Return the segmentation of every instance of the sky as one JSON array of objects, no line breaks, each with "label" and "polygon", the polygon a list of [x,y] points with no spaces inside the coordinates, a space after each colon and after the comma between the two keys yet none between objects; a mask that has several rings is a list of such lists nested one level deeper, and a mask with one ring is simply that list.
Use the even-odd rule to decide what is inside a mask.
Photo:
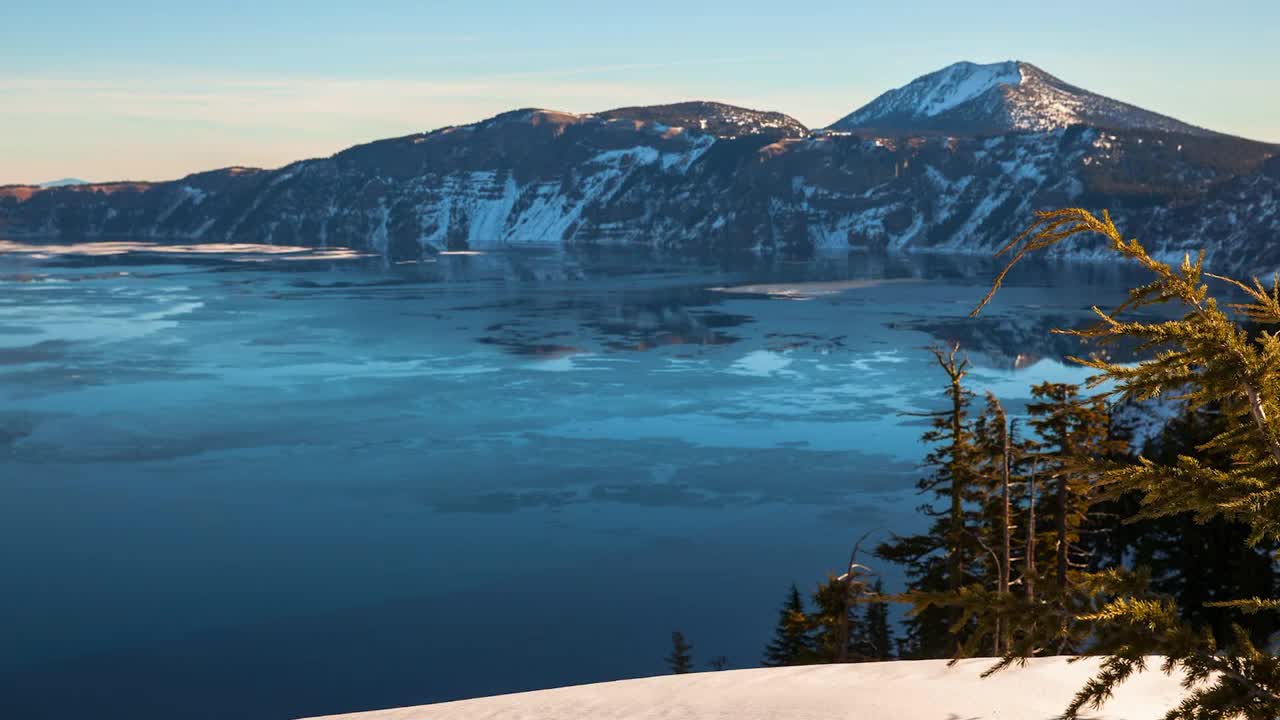
[{"label": "sky", "polygon": [[183,2],[142,0],[49,0],[0,1],[0,184],[44,182],[70,176],[92,181],[163,179],[230,165],[276,167],[298,159],[326,156],[357,143],[471,122],[520,106],[587,112],[629,105],[708,99],[788,113],[811,127],[825,126],[889,89],[957,61],[1028,61],[1073,84],[1202,126],[1257,139],[1280,142],[1280,3],[1261,0],[1014,2],[912,0],[908,2],[650,1],[641,2],[353,0]]}]

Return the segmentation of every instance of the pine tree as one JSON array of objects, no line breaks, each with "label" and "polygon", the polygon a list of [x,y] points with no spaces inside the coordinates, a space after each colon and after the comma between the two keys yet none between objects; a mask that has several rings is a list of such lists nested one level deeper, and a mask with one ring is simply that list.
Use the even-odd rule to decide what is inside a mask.
[{"label": "pine tree", "polygon": [[814,645],[810,633],[810,620],[805,611],[804,601],[797,587],[793,584],[787,599],[780,611],[778,622],[772,642],[766,648],[763,665],[767,667],[778,667],[804,664],[814,656]]},{"label": "pine tree", "polygon": [[[1105,211],[1101,219],[1079,208],[1037,213],[1037,221],[1000,251],[1014,255],[974,314],[992,298],[1013,266],[1028,253],[1044,250],[1077,235],[1101,235],[1113,253],[1137,263],[1152,280],[1130,291],[1128,300],[1112,313],[1094,308],[1100,320],[1095,327],[1064,332],[1102,343],[1133,339],[1153,356],[1135,365],[1121,365],[1096,357],[1076,360],[1098,372],[1091,384],[1110,383],[1113,394],[1136,400],[1172,395],[1183,399],[1192,411],[1214,405],[1226,426],[1198,450],[1204,453],[1222,453],[1231,460],[1225,469],[1188,454],[1163,463],[1144,457],[1135,462],[1095,463],[1111,499],[1131,493],[1140,500],[1136,519],[1165,518],[1185,514],[1202,523],[1221,518],[1245,524],[1249,543],[1280,540],[1280,333],[1262,331],[1252,336],[1228,311],[1262,326],[1280,325],[1280,274],[1269,288],[1256,279],[1249,284],[1203,272],[1203,252],[1194,262],[1188,255],[1177,268],[1151,257],[1137,240],[1125,240]],[[1105,656],[1100,673],[1080,691],[1064,716],[1077,719],[1086,709],[1102,706],[1121,682],[1146,668],[1148,655],[1163,654],[1162,668],[1167,672],[1183,671],[1192,685],[1182,703],[1166,715],[1167,720],[1227,719],[1270,720],[1280,716],[1280,658],[1258,649],[1247,632],[1237,626],[1230,645],[1220,646],[1212,634],[1200,632],[1185,621],[1172,598],[1149,596],[1136,587],[1117,587],[1121,575],[1104,573],[1096,590],[1113,593],[1101,608],[1077,616],[1078,621],[1092,624],[1095,643],[1088,652]],[[1184,313],[1179,318],[1150,321],[1120,320],[1121,313],[1158,305],[1179,305]],[[1280,611],[1280,598],[1254,597],[1212,603],[1248,612]],[[1224,307],[1210,293],[1206,278],[1221,283],[1245,299]]]},{"label": "pine tree", "polygon": [[1059,653],[1074,652],[1087,639],[1088,627],[1079,627],[1074,617],[1084,611],[1086,600],[1073,587],[1084,580],[1090,566],[1087,548],[1081,543],[1081,533],[1100,498],[1097,466],[1099,461],[1123,455],[1128,443],[1113,435],[1110,414],[1103,396],[1081,397],[1079,386],[1059,383],[1043,383],[1032,388],[1033,402],[1027,406],[1031,424],[1039,436],[1034,448],[1034,460],[1046,487],[1036,516],[1053,521],[1036,542],[1045,568],[1052,568],[1052,575],[1038,580],[1042,601],[1051,598],[1060,610],[1059,633],[1052,651]]},{"label": "pine tree", "polygon": [[873,587],[872,599],[865,604],[865,613],[860,627],[861,631],[860,640],[854,644],[858,657],[876,661],[893,659],[895,641],[889,618],[888,604],[882,599],[884,595],[882,582],[877,580]]},{"label": "pine tree", "polygon": [[[974,423],[975,442],[982,461],[975,488],[979,494],[975,533],[984,552],[981,557],[985,570],[976,582],[989,587],[1001,598],[1011,592],[1015,522],[1014,471],[1016,462],[1015,449],[1019,444],[1002,405],[993,393],[988,392],[986,408]],[[1000,656],[1008,644],[1008,621],[1000,615],[1004,602],[991,607],[996,611],[991,628],[991,644],[995,655]]]},{"label": "pine tree", "polygon": [[672,653],[664,659],[674,674],[684,674],[692,671],[693,663],[691,654],[692,646],[686,642],[684,635],[677,630],[671,633],[672,645]]},{"label": "pine tree", "polygon": [[[1233,639],[1232,624],[1243,626],[1255,643],[1264,643],[1280,629],[1280,615],[1273,613],[1245,614],[1238,609],[1211,606],[1214,599],[1280,595],[1280,570],[1273,559],[1280,546],[1275,540],[1248,545],[1249,527],[1243,523],[1217,518],[1199,524],[1187,513],[1166,517],[1131,520],[1141,509],[1140,497],[1131,492],[1108,502],[1094,522],[1093,532],[1085,538],[1102,564],[1118,565],[1125,561],[1151,569],[1153,591],[1174,598],[1184,619],[1198,630],[1210,630],[1220,645],[1229,645]],[[1143,450],[1143,456],[1159,464],[1174,464],[1181,455],[1195,455],[1203,463],[1223,472],[1231,467],[1230,457],[1219,451],[1205,451],[1200,448],[1226,429],[1224,419],[1213,405],[1195,410],[1182,409]]]},{"label": "pine tree", "polygon": [[[1082,640],[1088,629],[1068,621],[1074,612],[1094,610],[1100,578],[1072,575],[1082,586],[1063,593],[1041,576],[1042,568],[1053,568],[1052,555],[1045,562],[1036,562],[1046,545],[1036,525],[1042,493],[1037,492],[1037,442],[1021,439],[997,398],[989,394],[986,409],[972,423],[976,462],[970,494],[969,533],[981,550],[969,572],[969,581],[958,590],[933,591],[913,589],[901,597],[913,603],[913,614],[942,609],[960,616],[951,626],[964,632],[950,654],[956,658],[988,653],[1009,657],[1061,652],[1063,648]],[[1013,593],[1014,582],[1022,584],[1022,593]],[[1019,524],[1025,524],[1025,533],[1017,533]],[[1015,568],[1021,568],[1021,576],[1014,578]],[[1053,546],[1053,530],[1047,544]],[[1014,554],[1020,548],[1023,558]]]},{"label": "pine tree", "polygon": [[849,601],[847,585],[839,578],[830,575],[826,582],[819,584],[813,595],[815,610],[810,616],[809,626],[813,639],[812,662],[823,663],[842,663],[850,660],[853,641],[861,634],[860,623],[855,604]]},{"label": "pine tree", "polygon": [[[975,541],[967,526],[966,504],[974,490],[979,455],[974,443],[970,413],[972,394],[962,383],[969,367],[955,346],[948,350],[932,349],[934,357],[947,376],[946,394],[948,402],[946,409],[931,414],[931,428],[921,438],[933,447],[924,460],[934,471],[916,484],[921,493],[931,493],[941,509],[930,502],[920,509],[934,520],[928,532],[913,536],[896,536],[876,549],[877,556],[904,566],[908,579],[906,600],[932,593],[957,592],[969,582]],[[962,614],[959,609],[923,602],[914,606],[907,620],[907,645],[914,657],[936,657],[954,653],[968,635],[959,624]]]},{"label": "pine tree", "polygon": [[868,567],[858,562],[859,552],[869,533],[863,535],[854,545],[845,572],[839,575],[829,575],[826,581],[818,586],[813,596],[816,611],[808,618],[813,647],[808,661],[823,663],[840,663],[865,660],[866,626],[859,607],[871,598],[872,591],[869,579],[873,574]]},{"label": "pine tree", "polygon": [[1027,408],[1033,427],[1040,438],[1036,448],[1037,465],[1050,487],[1041,517],[1053,517],[1053,526],[1051,530],[1053,581],[1062,590],[1070,588],[1072,569],[1086,567],[1086,559],[1080,544],[1080,533],[1098,499],[1096,460],[1123,454],[1126,444],[1112,436],[1110,415],[1104,397],[1082,398],[1077,385],[1045,382],[1032,388],[1033,401]]}]

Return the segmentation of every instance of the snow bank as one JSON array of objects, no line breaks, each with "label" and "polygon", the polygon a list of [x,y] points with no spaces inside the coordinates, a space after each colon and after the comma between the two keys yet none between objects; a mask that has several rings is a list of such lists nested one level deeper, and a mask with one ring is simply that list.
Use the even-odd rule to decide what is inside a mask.
[{"label": "snow bank", "polygon": [[[1064,658],[1043,658],[985,679],[978,677],[993,661],[981,659],[964,661],[950,668],[944,660],[911,661],[711,672],[630,680],[340,716],[345,720],[476,720],[496,718],[530,720],[648,720],[834,720],[1048,720],[1058,717],[1074,694],[1098,667],[1096,659],[1070,663]],[[1163,675],[1153,660],[1151,670],[1122,685],[1104,711],[1090,715],[1091,720],[1156,720],[1174,706],[1183,693],[1176,678]]]}]

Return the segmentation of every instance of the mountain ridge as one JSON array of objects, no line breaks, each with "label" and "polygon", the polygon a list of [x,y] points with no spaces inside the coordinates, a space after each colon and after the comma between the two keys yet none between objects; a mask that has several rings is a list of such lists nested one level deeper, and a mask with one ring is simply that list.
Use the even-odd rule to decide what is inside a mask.
[{"label": "mountain ridge", "polygon": [[857,110],[832,124],[829,129],[846,131],[865,130],[897,134],[927,133],[994,134],[1016,131],[1047,131],[1077,124],[1119,130],[1158,130],[1197,135],[1221,134],[1074,86],[1027,62],[1013,60],[982,65],[965,60],[916,78],[902,87],[889,90]]},{"label": "mountain ridge", "polygon": [[[1212,256],[1240,266],[1254,260],[1280,269],[1280,174],[1280,147],[1195,129],[1184,133],[1159,127],[1115,129],[1075,123],[1046,130],[1008,130],[998,133],[811,131],[788,116],[705,100],[577,114],[527,107],[476,122],[357,145],[325,158],[304,159],[278,169],[227,168],[160,183],[104,183],[48,189],[29,186],[0,187],[0,237],[138,238],[352,247],[376,251],[393,260],[410,260],[446,250],[532,245],[645,245],[699,252],[813,252],[818,249],[861,248],[890,251],[987,252],[1015,233],[1034,210],[1073,204],[1112,209],[1117,221],[1148,236],[1155,250],[1174,254],[1206,243]],[[1011,68],[1004,65],[961,92],[917,97],[917,104],[941,117],[1007,91]]]}]

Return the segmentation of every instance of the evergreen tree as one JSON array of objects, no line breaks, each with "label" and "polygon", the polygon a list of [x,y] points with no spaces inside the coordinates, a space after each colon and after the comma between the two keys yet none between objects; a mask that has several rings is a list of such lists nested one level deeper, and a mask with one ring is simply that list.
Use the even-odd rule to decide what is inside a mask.
[{"label": "evergreen tree", "polygon": [[[967,583],[957,590],[911,590],[901,597],[912,603],[914,615],[934,610],[960,614],[951,626],[964,632],[950,654],[955,658],[987,653],[1003,656],[1057,653],[1084,640],[1088,628],[1071,620],[1075,613],[1097,609],[1096,588],[1101,580],[1073,569],[1072,577],[1081,587],[1065,584],[1062,590],[1041,576],[1042,569],[1054,567],[1056,531],[1051,528],[1045,540],[1035,521],[1038,513],[1048,512],[1052,518],[1055,506],[1039,508],[1045,502],[1037,489],[1040,442],[1020,439],[998,399],[989,394],[986,409],[973,422],[975,469],[971,489],[968,533],[980,549],[971,568]],[[1013,594],[1014,583],[1023,585],[1022,593]],[[1037,562],[1047,545],[1052,552]],[[1021,569],[1020,577],[1014,578],[1015,566]],[[1025,532],[1016,532],[1025,523]],[[1022,559],[1014,553],[1020,548]]]},{"label": "evergreen tree", "polygon": [[1032,425],[1039,437],[1035,452],[1038,466],[1048,485],[1040,517],[1054,519],[1047,543],[1052,549],[1053,583],[1063,591],[1069,588],[1073,569],[1087,568],[1087,557],[1080,543],[1081,531],[1093,507],[1099,500],[1097,481],[1096,460],[1123,454],[1126,444],[1112,436],[1110,415],[1104,397],[1082,398],[1077,385],[1045,382],[1032,388],[1033,402],[1027,406]]},{"label": "evergreen tree", "polygon": [[[974,422],[974,438],[982,461],[976,483],[979,494],[975,533],[984,552],[980,557],[984,570],[976,581],[1002,597],[1011,592],[1012,580],[1016,501],[1014,473],[1018,458],[1014,455],[1019,444],[1002,405],[995,395],[988,391],[986,409]],[[1007,619],[1000,615],[1003,603],[992,607],[995,611],[990,640],[995,655],[1001,655],[1008,644]]]},{"label": "evergreen tree", "polygon": [[[948,401],[946,409],[931,414],[931,427],[921,438],[933,446],[924,461],[934,471],[916,484],[920,492],[932,494],[935,499],[920,509],[934,520],[927,533],[913,536],[896,536],[876,549],[877,556],[905,566],[909,601],[913,594],[957,592],[970,581],[975,542],[967,526],[966,503],[974,491],[979,455],[974,443],[970,413],[972,394],[962,384],[969,365],[953,346],[949,351],[932,349],[936,360],[947,376],[946,394]],[[907,646],[914,657],[936,657],[954,653],[967,636],[958,609],[930,603],[919,603],[907,618]]]},{"label": "evergreen tree", "polygon": [[810,620],[805,611],[803,599],[797,587],[793,584],[787,599],[780,611],[778,622],[773,639],[766,649],[763,665],[767,667],[777,667],[804,664],[814,656],[814,645],[810,633]]},{"label": "evergreen tree", "polygon": [[672,645],[672,653],[664,659],[674,674],[684,674],[692,671],[693,663],[691,654],[692,646],[687,643],[682,632],[676,631],[671,633]]},{"label": "evergreen tree", "polygon": [[[1085,538],[1102,564],[1119,565],[1126,561],[1151,570],[1153,591],[1174,598],[1184,619],[1198,630],[1211,630],[1220,646],[1233,642],[1233,625],[1238,624],[1246,630],[1255,643],[1264,643],[1280,629],[1280,616],[1273,613],[1246,614],[1236,608],[1214,606],[1210,603],[1220,598],[1273,597],[1280,593],[1280,578],[1274,558],[1280,544],[1273,540],[1249,546],[1247,524],[1218,517],[1199,523],[1189,513],[1132,521],[1141,509],[1140,497],[1132,491],[1106,503],[1094,524],[1094,532]],[[1228,428],[1224,418],[1213,405],[1195,410],[1182,409],[1143,450],[1143,456],[1158,464],[1175,464],[1180,456],[1197,456],[1200,462],[1222,471],[1230,471],[1231,457],[1220,451],[1200,449]]]},{"label": "evergreen tree", "polygon": [[[1202,258],[1185,257],[1177,268],[1151,257],[1137,240],[1125,240],[1105,211],[1101,219],[1081,208],[1038,213],[1036,222],[1001,250],[1015,254],[975,313],[991,299],[1012,267],[1028,253],[1043,250],[1078,235],[1101,234],[1113,252],[1138,264],[1152,280],[1130,291],[1129,299],[1112,313],[1094,309],[1101,321],[1093,328],[1064,332],[1101,343],[1132,339],[1153,356],[1135,365],[1120,365],[1098,357],[1076,360],[1098,371],[1091,384],[1111,383],[1114,394],[1139,401],[1169,394],[1184,399],[1191,410],[1214,406],[1225,427],[1197,449],[1202,454],[1221,453],[1230,460],[1224,468],[1188,454],[1163,462],[1144,457],[1135,462],[1095,463],[1111,498],[1132,494],[1139,499],[1138,520],[1186,515],[1201,523],[1219,518],[1244,524],[1251,544],[1280,540],[1280,333],[1263,331],[1251,336],[1229,312],[1265,327],[1280,324],[1280,274],[1269,289],[1256,279],[1250,284],[1204,273]],[[1163,655],[1162,668],[1167,672],[1185,672],[1189,685],[1184,701],[1165,716],[1169,720],[1243,719],[1271,720],[1280,716],[1280,658],[1257,648],[1248,632],[1236,626],[1229,645],[1220,646],[1212,633],[1199,632],[1185,620],[1173,598],[1150,596],[1136,582],[1125,588],[1122,573],[1097,574],[1096,596],[1112,595],[1101,607],[1076,618],[1092,625],[1095,642],[1087,652],[1105,656],[1100,673],[1079,692],[1064,716],[1071,719],[1106,703],[1119,683],[1146,669],[1149,655]],[[1213,606],[1257,613],[1280,610],[1280,597],[1261,596],[1213,602]],[[1150,321],[1120,320],[1125,311],[1170,304],[1182,307],[1182,317]],[[1206,279],[1221,282],[1246,299],[1225,308],[1210,293]]]},{"label": "evergreen tree", "polygon": [[1100,498],[1097,468],[1099,461],[1123,456],[1128,444],[1113,434],[1111,420],[1104,396],[1082,397],[1077,385],[1045,382],[1032,388],[1033,402],[1026,406],[1038,438],[1033,450],[1036,466],[1045,483],[1036,517],[1051,521],[1037,541],[1038,565],[1053,572],[1046,578],[1037,578],[1042,600],[1051,598],[1060,610],[1059,633],[1053,647],[1044,649],[1059,653],[1074,652],[1087,639],[1088,627],[1077,627],[1076,616],[1085,610],[1083,597],[1072,589],[1090,570],[1088,551],[1081,541],[1081,534]]},{"label": "evergreen tree", "polygon": [[854,645],[862,634],[861,623],[856,604],[850,601],[848,585],[840,578],[832,576],[818,586],[813,595],[815,610],[811,616],[809,626],[813,640],[811,662],[822,663],[840,663],[849,661],[853,656]]},{"label": "evergreen tree", "polygon": [[878,579],[873,587],[872,599],[865,606],[865,613],[860,624],[861,635],[855,645],[858,657],[876,661],[893,659],[895,641],[889,618],[888,604],[883,600],[883,584]]},{"label": "evergreen tree", "polygon": [[840,663],[865,660],[866,626],[859,607],[869,599],[872,591],[868,579],[872,574],[867,567],[857,562],[861,546],[867,535],[863,535],[854,546],[845,572],[838,576],[830,575],[825,583],[819,585],[813,596],[816,610],[810,617],[809,627],[812,639],[811,662]]}]

